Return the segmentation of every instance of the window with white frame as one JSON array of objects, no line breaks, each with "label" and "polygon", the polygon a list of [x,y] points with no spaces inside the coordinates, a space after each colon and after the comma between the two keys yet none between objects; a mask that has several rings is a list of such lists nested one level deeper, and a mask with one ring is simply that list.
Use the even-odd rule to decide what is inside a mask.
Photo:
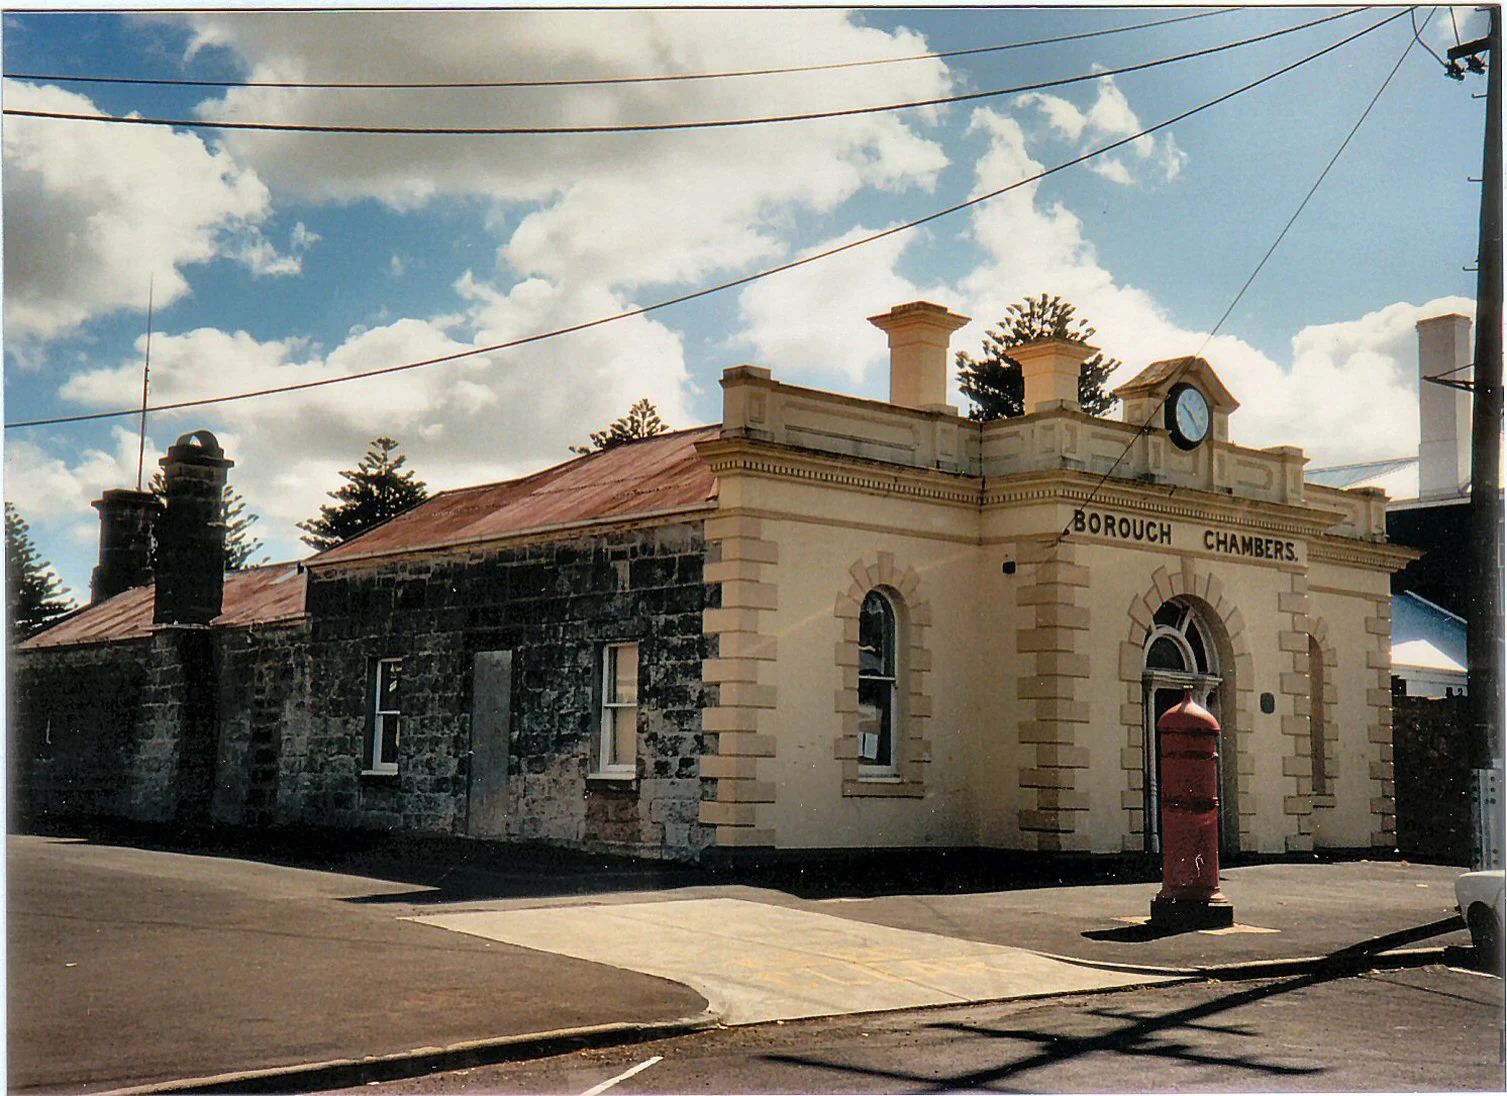
[{"label": "window with white frame", "polygon": [[401,717],[401,659],[380,659],[375,663],[372,716],[364,760],[364,771],[369,774],[395,774],[398,770],[398,752]]},{"label": "window with white frame", "polygon": [[608,644],[603,650],[601,700],[601,722],[598,772],[602,775],[624,778],[635,776],[638,697],[639,651],[637,643]]},{"label": "window with white frame", "polygon": [[858,726],[858,752],[861,778],[886,778],[898,774],[895,744],[897,717],[897,627],[895,610],[887,597],[877,589],[867,594],[861,607],[859,623]]}]

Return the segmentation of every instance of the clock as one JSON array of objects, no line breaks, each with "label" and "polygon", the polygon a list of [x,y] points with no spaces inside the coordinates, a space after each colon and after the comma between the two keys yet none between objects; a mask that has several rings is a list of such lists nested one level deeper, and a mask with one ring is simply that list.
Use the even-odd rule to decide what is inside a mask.
[{"label": "clock", "polygon": [[1207,399],[1199,389],[1185,382],[1176,385],[1171,389],[1165,402],[1165,424],[1174,445],[1183,450],[1192,450],[1206,440],[1209,434],[1212,420],[1211,408]]}]

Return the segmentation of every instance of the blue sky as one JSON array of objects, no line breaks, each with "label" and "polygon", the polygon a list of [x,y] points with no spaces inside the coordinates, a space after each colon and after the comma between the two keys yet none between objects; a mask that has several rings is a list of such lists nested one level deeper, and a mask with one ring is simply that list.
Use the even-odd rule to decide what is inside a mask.
[{"label": "blue sky", "polygon": [[[1211,56],[1042,91],[884,114],[711,131],[555,136],[340,136],[135,126],[15,117],[4,118],[5,421],[129,408],[139,401],[149,281],[154,288],[153,399],[164,403],[335,376],[493,344],[653,303],[914,219],[1122,138],[1269,73],[1403,9],[1370,7],[1332,23]],[[1471,307],[1482,133],[1481,77],[1455,82],[1416,44],[1361,130],[1215,339],[1206,337],[1414,37],[1407,15],[1320,60],[1134,144],[919,229],[738,289],[568,337],[391,377],[152,416],[147,471],[178,434],[205,426],[220,435],[271,559],[305,555],[296,531],[379,433],[394,436],[433,490],[522,474],[569,457],[567,448],[647,396],[677,428],[720,418],[720,371],[746,361],[770,367],[778,379],[876,398],[887,395],[885,338],[864,317],[921,297],[975,317],[953,342],[970,350],[1013,300],[1047,291],[1067,297],[1129,374],[1160,358],[1203,351],[1241,402],[1232,439],[1246,445],[1299,444],[1318,465],[1409,453],[1417,447],[1415,320]],[[1345,9],[1000,8],[996,9],[78,13],[7,12],[3,21],[6,108],[260,122],[419,126],[616,124],[791,113],[946,97],[1120,68],[1295,26]],[[136,481],[136,420],[6,430],[4,489],[75,596],[85,599],[98,536],[92,498]],[[1126,27],[1203,11],[1208,17],[1031,48],[802,74],[593,87],[382,91],[129,86],[14,78],[16,73],[316,83],[532,80],[710,72],[903,57]],[[1438,8],[1422,39],[1441,53],[1456,40],[1449,9]],[[1455,8],[1460,36],[1483,34],[1484,16]]]}]

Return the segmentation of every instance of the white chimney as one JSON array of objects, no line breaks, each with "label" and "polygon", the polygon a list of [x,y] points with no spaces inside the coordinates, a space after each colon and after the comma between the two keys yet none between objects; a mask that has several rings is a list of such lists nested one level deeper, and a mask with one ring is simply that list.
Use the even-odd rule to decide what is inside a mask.
[{"label": "white chimney", "polygon": [[887,313],[869,317],[869,322],[887,333],[891,353],[890,402],[896,405],[931,411],[957,412],[947,401],[947,385],[949,365],[949,340],[951,333],[968,323],[970,318],[950,312],[943,307],[923,300],[895,306]]},{"label": "white chimney", "polygon": [[1446,376],[1449,380],[1461,381],[1472,379],[1471,320],[1464,316],[1450,314],[1417,322],[1419,370],[1419,498],[1461,497],[1470,478],[1471,398],[1470,393],[1424,380],[1428,377]]},{"label": "white chimney", "polygon": [[1008,355],[1020,363],[1022,371],[1024,412],[1028,414],[1059,407],[1077,411],[1082,409],[1079,403],[1079,380],[1082,364],[1090,359],[1098,348],[1077,341],[1050,337],[1010,348]]}]

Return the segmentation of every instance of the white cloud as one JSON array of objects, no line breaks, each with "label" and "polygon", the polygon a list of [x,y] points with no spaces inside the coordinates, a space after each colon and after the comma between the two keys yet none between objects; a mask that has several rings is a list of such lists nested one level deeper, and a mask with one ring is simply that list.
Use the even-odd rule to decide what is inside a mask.
[{"label": "white cloud", "polygon": [[[69,332],[92,317],[123,308],[145,309],[149,278],[158,305],[169,304],[189,291],[182,267],[211,260],[227,245],[240,261],[276,274],[277,257],[257,228],[269,213],[269,193],[257,176],[194,136],[159,128],[14,118],[4,125],[4,172],[5,326],[10,338],[48,338]],[[4,89],[7,107],[73,113],[99,113],[92,101],[71,92],[6,79]]]},{"label": "white cloud", "polygon": [[[919,287],[894,270],[905,249],[919,237],[905,232],[751,285],[741,293],[739,303],[745,337],[755,346],[755,364],[771,368],[780,380],[830,386],[835,378],[847,382],[847,391],[867,382],[870,394],[887,399],[884,367],[888,360],[886,337],[866,321],[867,317],[887,311],[891,306],[923,298],[941,303],[952,295],[944,286]],[[814,245],[802,253],[807,255],[868,236],[879,230],[858,226],[840,237]]]},{"label": "white cloud", "polygon": [[[650,318],[637,317],[544,343],[290,394],[160,414],[153,419],[153,434],[169,440],[184,431],[209,425],[235,462],[231,480],[262,520],[256,530],[277,557],[303,555],[293,524],[314,514],[375,436],[386,434],[399,439],[413,469],[435,490],[516,476],[570,458],[568,447],[622,414],[639,398],[649,398],[672,427],[694,425],[688,409],[689,388],[679,336]],[[582,316],[621,312],[625,302],[598,288],[563,288],[536,278],[503,292],[468,275],[457,288],[467,305],[466,315],[404,320],[355,332],[326,354],[314,354],[298,340],[260,341],[246,333],[204,329],[153,336],[153,402],[162,403],[292,384],[435,358],[548,330]],[[89,514],[88,503],[103,487],[134,481],[134,441],[128,470],[121,455],[68,455],[57,446],[13,445],[7,449],[7,489],[58,508]],[[130,361],[74,375],[60,394],[87,409],[127,406],[139,398],[139,365]]]},{"label": "white cloud", "polygon": [[[1096,97],[1086,111],[1063,97],[1042,93],[1020,95],[1015,101],[1017,106],[1036,109],[1043,115],[1052,134],[1080,146],[1081,151],[1130,137],[1140,132],[1144,127],[1125,95],[1110,77],[1095,82]],[[1138,161],[1159,170],[1160,181],[1169,182],[1177,177],[1187,162],[1187,155],[1178,148],[1171,133],[1139,137],[1126,146]],[[1107,153],[1089,162],[1091,171],[1121,185],[1131,185],[1138,181],[1122,157]]]},{"label": "white cloud", "polygon": [[[1124,363],[1109,385],[1121,383],[1153,361],[1201,351],[1242,404],[1231,420],[1232,440],[1245,446],[1299,445],[1317,465],[1402,455],[1417,451],[1416,321],[1448,312],[1472,313],[1471,301],[1450,296],[1422,304],[1396,303],[1356,319],[1306,327],[1293,336],[1290,361],[1279,363],[1237,337],[1223,334],[1210,340],[1175,323],[1149,294],[1118,279],[1101,264],[1077,217],[1061,205],[1040,203],[1036,183],[977,207],[971,217],[974,241],[988,257],[948,295],[936,300],[976,318],[953,337],[953,347],[973,350],[1011,302],[1044,292],[1063,296],[1098,330],[1093,341]],[[975,112],[973,130],[989,135],[990,146],[977,162],[976,194],[1041,170],[1027,150],[1024,132],[1014,120],[986,109]]]},{"label": "white cloud", "polygon": [[[663,133],[517,137],[331,137],[312,143],[297,134],[227,132],[226,145],[274,186],[317,199],[375,198],[401,210],[441,196],[481,196],[509,214],[492,218],[506,238],[498,256],[518,277],[589,278],[619,288],[689,280],[777,256],[792,211],[829,211],[863,188],[929,187],[947,162],[938,144],[917,134],[935,113],[915,110],[905,118],[880,114],[804,124]],[[917,34],[861,27],[841,11],[421,11],[370,13],[202,13],[185,17],[199,42],[233,49],[254,78],[383,81],[525,80],[722,71],[920,53],[928,47]],[[939,61],[825,73],[596,87],[388,92],[237,88],[198,107],[204,117],[280,121],[445,126],[624,124],[771,115],[941,96],[951,88],[947,67]]]}]

